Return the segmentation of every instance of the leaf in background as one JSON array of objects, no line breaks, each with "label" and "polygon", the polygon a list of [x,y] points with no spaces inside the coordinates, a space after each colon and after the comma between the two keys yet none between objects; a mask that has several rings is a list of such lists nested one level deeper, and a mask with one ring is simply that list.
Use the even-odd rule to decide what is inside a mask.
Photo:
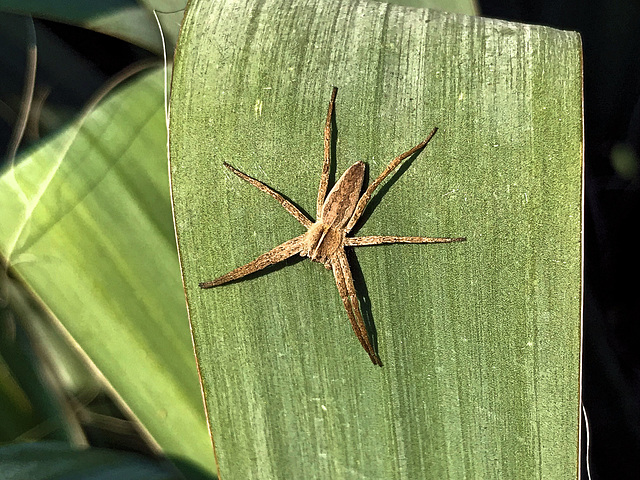
[{"label": "leaf in background", "polygon": [[[581,192],[582,124],[581,43],[577,33],[480,18],[357,1],[286,0],[206,2],[193,0],[187,13],[176,55],[171,107],[171,168],[176,226],[191,323],[221,478],[573,478],[578,468],[581,272]],[[222,168],[223,160],[263,181],[314,216],[322,158],[322,131],[332,84],[338,86],[336,177],[355,161],[364,160],[373,179],[393,157],[419,142],[435,125],[441,129],[426,149],[396,172],[376,194],[356,234],[467,236],[468,242],[449,245],[392,245],[357,249],[357,284],[363,308],[374,322],[383,369],[373,366],[352,332],[330,272],[308,260],[284,262],[283,266],[217,289],[202,291],[197,283],[215,278],[304,231],[275,201]]]},{"label": "leaf in background", "polygon": [[120,480],[135,480],[143,478],[147,480],[169,480],[182,478],[177,472],[172,470],[169,465],[137,454],[106,449],[93,448],[89,449],[75,449],[62,442],[42,442],[27,444],[19,444],[0,447],[0,465],[2,465],[4,475],[13,480],[42,480],[61,479],[70,480],[74,479],[91,480],[98,480],[110,478],[116,478]]},{"label": "leaf in background", "polygon": [[390,3],[409,7],[426,8],[431,8],[452,13],[461,13],[469,15],[478,15],[478,8],[474,0],[398,0]]},{"label": "leaf in background", "polygon": [[[26,442],[47,439],[67,440],[73,444],[86,444],[86,438],[78,423],[77,408],[69,407],[69,396],[76,395],[90,398],[99,387],[99,383],[91,374],[66,340],[51,323],[47,313],[20,283],[5,275],[3,271],[0,275],[0,366],[2,372],[0,380],[0,444],[16,441]],[[52,373],[64,388],[52,388]]]},{"label": "leaf in background", "polygon": [[[116,37],[157,53],[162,52],[162,44],[157,25],[152,13],[153,8],[157,9],[159,18],[163,24],[163,33],[170,46],[168,50],[171,52],[176,41],[182,16],[181,10],[185,5],[185,0],[148,0],[144,2],[140,2],[133,0],[110,0],[97,2],[93,1],[79,0],[60,2],[52,2],[48,0],[5,0],[0,5],[0,10],[24,15],[28,15],[78,26]],[[140,3],[146,4],[148,8],[142,7]],[[175,13],[161,13],[179,11]]]},{"label": "leaf in background", "polygon": [[113,92],[85,119],[79,131],[75,124],[18,160],[15,169],[6,171],[0,179],[0,252],[17,273],[53,314],[78,350],[82,352],[166,455],[182,459],[211,472],[214,463],[205,422],[180,280],[168,194],[165,123],[163,103],[163,72],[158,71],[140,76]]}]

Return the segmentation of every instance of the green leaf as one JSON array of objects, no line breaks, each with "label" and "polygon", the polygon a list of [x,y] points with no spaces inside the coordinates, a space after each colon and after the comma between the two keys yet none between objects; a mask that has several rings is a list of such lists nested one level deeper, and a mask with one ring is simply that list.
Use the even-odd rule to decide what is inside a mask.
[{"label": "green leaf", "polygon": [[469,15],[473,15],[478,14],[476,2],[473,0],[398,0],[390,3],[410,7],[431,8],[453,13],[461,13]]},{"label": "green leaf", "polygon": [[141,455],[96,448],[79,450],[72,448],[61,442],[42,442],[40,443],[11,445],[0,447],[0,464],[3,470],[3,478],[10,478],[14,480],[42,480],[65,479],[99,480],[110,478],[117,478],[121,480],[135,480],[143,478],[149,480],[170,480],[182,477],[168,465]]},{"label": "green leaf", "polygon": [[[222,478],[575,478],[578,465],[581,278],[581,159],[582,151],[581,46],[578,34],[542,27],[375,3],[283,0],[207,2],[193,0],[186,15],[176,57],[171,106],[171,168],[174,207],[185,288],[211,428]],[[313,262],[292,260],[247,279],[212,290],[200,290],[197,283],[217,277],[305,231],[278,203],[221,167],[223,160],[266,183],[314,217],[323,150],[322,133],[332,84],[338,86],[336,177],[357,160],[366,161],[372,180],[392,158],[421,141],[435,125],[440,131],[422,153],[399,169],[376,194],[355,234],[466,236],[468,242],[442,245],[394,245],[358,248],[352,259],[362,307],[373,319],[383,368],[374,367],[353,334],[330,272]]]},{"label": "green leaf", "polygon": [[[163,33],[169,44],[173,45],[178,33],[181,15],[180,11],[184,8],[184,0],[149,0],[141,2],[134,0],[103,0],[98,2],[83,0],[70,0],[63,2],[52,2],[48,0],[5,0],[0,3],[0,11],[6,11],[23,15],[28,15],[78,26],[113,36],[155,52],[162,52],[161,38],[152,12],[154,8],[158,11],[158,16],[163,24]],[[146,4],[146,8],[139,3]]]},{"label": "green leaf", "polygon": [[212,473],[214,462],[205,421],[181,285],[169,202],[166,157],[166,132],[163,102],[163,71],[158,70],[135,78],[114,91],[87,116],[17,160],[16,166],[2,174],[0,185],[0,253],[56,319],[60,328],[86,360],[148,433],[152,442],[167,455],[181,458]]},{"label": "green leaf", "polygon": [[[68,395],[62,395],[60,390],[49,388],[54,370],[58,377],[64,379],[65,393],[95,391],[97,382],[89,373],[82,362],[63,336],[50,324],[48,315],[20,283],[0,273],[0,298],[3,304],[0,310],[0,328],[3,333],[0,337],[0,425],[0,445],[18,440],[23,441],[61,439],[70,440],[79,438],[73,434],[78,432],[74,416],[70,414],[71,408],[64,408],[61,399],[67,399]],[[43,356],[47,359],[46,369],[41,368]]]}]

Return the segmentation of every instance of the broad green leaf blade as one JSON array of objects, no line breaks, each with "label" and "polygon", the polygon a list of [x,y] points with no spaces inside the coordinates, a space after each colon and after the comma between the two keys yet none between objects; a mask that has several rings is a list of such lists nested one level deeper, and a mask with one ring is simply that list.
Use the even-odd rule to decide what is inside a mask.
[{"label": "broad green leaf blade", "polygon": [[[232,1],[191,3],[183,26],[173,79],[171,131],[171,168],[175,219],[193,334],[221,478],[391,478],[404,479],[481,478],[573,478],[578,470],[581,267],[581,163],[582,147],[581,48],[578,34],[541,27],[365,2]],[[290,260],[244,280],[211,290],[199,290],[198,284],[223,274],[305,231],[276,201],[222,168],[224,160],[269,185],[314,217],[323,150],[322,133],[332,84],[338,86],[336,177],[357,160],[367,161],[370,180],[377,176],[392,158],[421,141],[434,126],[440,127],[435,139],[417,157],[406,162],[376,193],[355,235],[466,236],[468,242],[445,245],[395,245],[357,248],[351,260],[363,310],[373,321],[383,368],[374,367],[353,334],[330,272],[308,260]]]},{"label": "broad green leaf blade", "polygon": [[66,479],[98,480],[110,478],[118,478],[118,480],[137,480],[143,478],[149,480],[168,480],[181,478],[177,471],[172,470],[168,464],[136,454],[106,449],[93,448],[80,450],[72,448],[61,442],[40,442],[42,443],[18,444],[0,447],[0,464],[2,468],[3,478],[15,480],[39,480]]},{"label": "broad green leaf blade", "polygon": [[75,124],[17,161],[17,166],[0,177],[0,252],[11,266],[53,314],[69,337],[151,436],[165,454],[187,460],[200,467],[213,472],[213,457],[205,422],[181,286],[169,203],[166,158],[166,133],[163,100],[163,71],[158,70],[140,76],[114,91],[85,118],[80,129]]}]

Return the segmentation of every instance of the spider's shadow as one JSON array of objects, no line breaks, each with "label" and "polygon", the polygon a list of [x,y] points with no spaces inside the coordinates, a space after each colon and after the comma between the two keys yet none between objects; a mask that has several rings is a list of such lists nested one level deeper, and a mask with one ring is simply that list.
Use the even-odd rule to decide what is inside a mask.
[{"label": "spider's shadow", "polygon": [[[355,236],[358,232],[371,216],[376,207],[381,203],[383,198],[387,193],[406,171],[410,168],[412,164],[422,152],[426,146],[425,146],[402,162],[395,172],[392,173],[381,186],[377,189],[375,194],[371,198],[366,207],[362,215],[351,232],[351,236]],[[362,194],[364,191],[370,182],[370,169],[367,168]],[[386,233],[380,233],[380,235],[384,235]]]},{"label": "spider's shadow", "polygon": [[[357,260],[354,248],[347,248],[346,250],[358,299],[360,304],[360,308],[365,325],[370,338],[371,343],[375,352],[378,353],[378,348],[377,331],[373,317],[371,307],[371,303],[366,283],[363,272]],[[403,162],[399,167],[376,192],[370,200],[363,214],[357,223],[352,233],[356,233],[364,225],[384,196],[400,177],[411,165],[422,151],[421,149]],[[364,184],[369,185],[369,170],[367,167],[367,175]],[[363,186],[363,190],[367,187]]]},{"label": "spider's shadow", "polygon": [[[346,252],[360,306],[360,310],[374,350],[378,354],[377,331],[371,309],[371,303],[363,272],[357,260],[354,248],[346,248]],[[386,194],[423,151],[426,146],[416,152],[400,164],[396,171],[379,187],[368,203],[365,210],[352,231],[351,235],[355,234],[367,221]],[[331,138],[329,186],[335,185],[335,179],[337,167],[336,147],[338,134],[335,109],[331,119]],[[364,193],[370,182],[370,169],[367,168],[360,196]]]},{"label": "spider's shadow", "polygon": [[335,180],[337,168],[337,147],[338,129],[336,121],[336,114],[335,109],[331,118],[331,128],[330,151],[329,171],[328,186],[329,184],[328,190],[330,190],[335,183]]},{"label": "spider's shadow", "polygon": [[346,252],[358,298],[361,313],[372,345],[375,352],[378,353],[378,348],[377,331],[373,317],[371,307],[371,303],[363,272],[362,271],[353,248],[346,248]]}]

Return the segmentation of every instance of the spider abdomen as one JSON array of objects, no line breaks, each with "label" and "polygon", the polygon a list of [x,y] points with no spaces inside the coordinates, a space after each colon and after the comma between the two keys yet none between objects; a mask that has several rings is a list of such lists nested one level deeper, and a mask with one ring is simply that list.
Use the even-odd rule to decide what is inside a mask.
[{"label": "spider abdomen", "polygon": [[336,183],[327,196],[321,211],[318,215],[318,220],[326,224],[342,229],[346,226],[352,215],[358,202],[364,179],[365,164],[360,161],[354,164],[346,170]]}]

